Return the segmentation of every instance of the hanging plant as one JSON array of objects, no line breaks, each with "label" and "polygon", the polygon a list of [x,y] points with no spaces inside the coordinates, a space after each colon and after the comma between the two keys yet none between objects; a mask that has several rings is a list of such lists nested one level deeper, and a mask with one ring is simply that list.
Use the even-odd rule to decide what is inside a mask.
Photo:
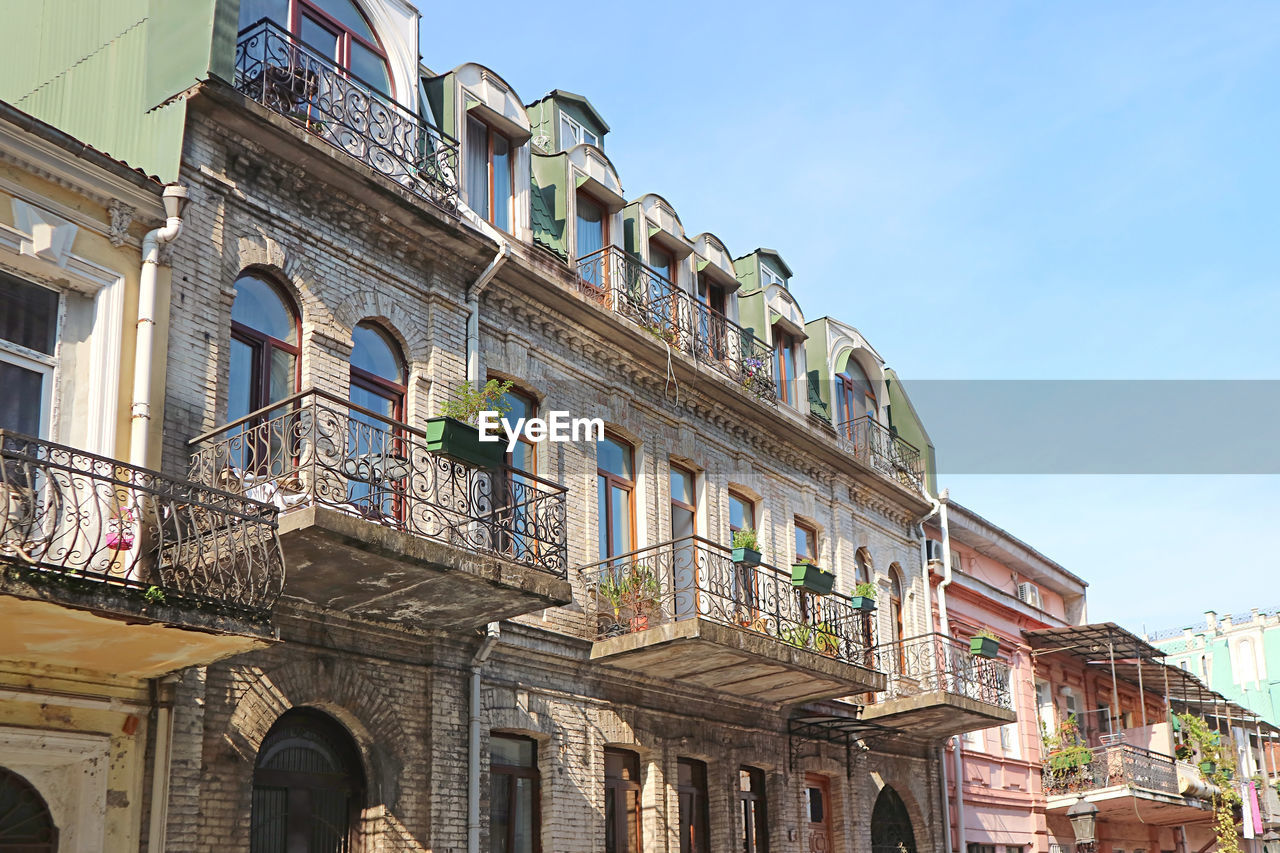
[{"label": "hanging plant", "polygon": [[126,551],[132,548],[135,540],[134,519],[132,507],[113,507],[111,513],[105,538],[107,547],[117,551]]},{"label": "hanging plant", "polygon": [[1242,853],[1235,813],[1242,804],[1241,797],[1232,784],[1232,779],[1236,766],[1234,751],[1230,746],[1230,739],[1225,743],[1222,735],[1211,728],[1205,720],[1192,713],[1177,715],[1184,745],[1200,757],[1199,765],[1203,778],[1214,786],[1216,792],[1210,797],[1214,815],[1213,826],[1220,853]]}]

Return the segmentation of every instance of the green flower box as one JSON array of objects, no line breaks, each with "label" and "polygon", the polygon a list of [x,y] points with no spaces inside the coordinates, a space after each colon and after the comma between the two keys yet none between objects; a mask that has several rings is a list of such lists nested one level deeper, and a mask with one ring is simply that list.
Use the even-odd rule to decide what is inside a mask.
[{"label": "green flower box", "polygon": [[831,593],[835,580],[834,573],[824,571],[812,563],[799,562],[792,565],[792,585],[818,595],[825,595]]},{"label": "green flower box", "polygon": [[441,454],[457,461],[484,468],[497,468],[503,463],[506,445],[502,440],[491,442],[480,442],[479,430],[475,426],[447,417],[436,417],[428,420],[426,424],[427,450]]},{"label": "green flower box", "polygon": [[857,610],[867,613],[873,612],[877,609],[875,599],[868,596],[853,595],[850,599],[852,607]]},{"label": "green flower box", "polygon": [[995,639],[987,637],[975,636],[970,640],[970,650],[972,655],[987,658],[995,658],[999,650],[999,641]]},{"label": "green flower box", "polygon": [[732,558],[734,563],[743,565],[758,566],[761,562],[762,556],[760,552],[746,547],[738,547],[732,549]]}]

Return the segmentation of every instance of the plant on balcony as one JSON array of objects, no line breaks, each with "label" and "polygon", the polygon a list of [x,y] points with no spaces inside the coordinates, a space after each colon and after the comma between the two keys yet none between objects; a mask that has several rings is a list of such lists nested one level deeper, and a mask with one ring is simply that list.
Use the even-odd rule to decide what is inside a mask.
[{"label": "plant on balcony", "polygon": [[465,382],[455,387],[452,397],[441,404],[439,417],[429,419],[426,425],[427,449],[459,461],[484,468],[496,468],[503,462],[506,446],[505,441],[481,442],[476,424],[481,411],[495,411],[504,416],[510,408],[503,398],[510,391],[513,382],[490,379],[480,390]]},{"label": "plant on balcony", "polygon": [[811,626],[801,623],[791,625],[785,625],[780,629],[779,636],[787,644],[800,649],[812,649],[814,642],[815,631]]},{"label": "plant on balcony", "polygon": [[867,613],[876,611],[876,602],[877,588],[873,583],[863,582],[855,585],[851,599],[851,603],[854,608]]},{"label": "plant on balcony", "polygon": [[642,328],[653,337],[670,345],[674,345],[677,340],[677,334],[675,329],[669,325],[654,322],[642,324]]},{"label": "plant on balcony", "polygon": [[1187,713],[1178,715],[1177,720],[1184,743],[1200,756],[1200,769],[1203,777],[1217,789],[1210,799],[1214,814],[1213,827],[1218,843],[1218,849],[1224,853],[1241,853],[1239,842],[1239,829],[1236,822],[1236,810],[1241,804],[1240,796],[1231,783],[1235,768],[1234,751],[1230,745],[1224,745],[1222,736],[1211,728],[1206,721],[1196,715]]},{"label": "plant on balcony", "polygon": [[749,389],[753,388],[757,382],[762,383],[767,379],[767,367],[764,359],[756,355],[742,359],[743,379],[743,385]]},{"label": "plant on balcony", "polygon": [[1042,728],[1042,742],[1046,757],[1047,784],[1052,784],[1056,790],[1045,793],[1062,793],[1084,789],[1088,781],[1085,774],[1093,759],[1093,752],[1085,743],[1076,718],[1072,713],[1061,723],[1056,732],[1050,734]]},{"label": "plant on balcony", "polygon": [[623,581],[626,591],[626,599],[630,602],[633,612],[630,622],[631,631],[643,630],[649,627],[649,617],[657,612],[660,592],[660,585],[657,574],[647,564],[633,563]]},{"label": "plant on balcony", "polygon": [[814,636],[814,648],[821,654],[831,657],[837,656],[839,649],[839,639],[830,623],[823,622],[815,627]]},{"label": "plant on balcony", "polygon": [[126,507],[112,506],[105,536],[105,542],[108,548],[118,551],[127,551],[133,547],[135,536],[134,517],[132,508]]},{"label": "plant on balcony", "polygon": [[731,543],[733,562],[737,564],[755,566],[760,564],[762,557],[759,547],[757,532],[752,528],[746,527],[733,532]]},{"label": "plant on balcony", "polygon": [[984,628],[977,632],[970,642],[970,652],[975,656],[987,658],[995,658],[999,651],[999,639],[990,629]]},{"label": "plant on balcony", "polygon": [[835,575],[820,568],[809,557],[800,557],[793,563],[791,579],[793,587],[801,588],[814,594],[821,595],[829,594],[834,587]]}]

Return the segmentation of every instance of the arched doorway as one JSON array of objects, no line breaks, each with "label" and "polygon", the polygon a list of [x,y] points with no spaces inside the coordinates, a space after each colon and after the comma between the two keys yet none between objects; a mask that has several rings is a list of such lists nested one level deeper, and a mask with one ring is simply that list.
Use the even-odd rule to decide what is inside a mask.
[{"label": "arched doorway", "polygon": [[916,849],[913,830],[904,802],[892,787],[886,785],[881,790],[874,805],[871,821],[872,853],[916,853]]},{"label": "arched doorway", "polygon": [[350,734],[336,720],[317,710],[304,708],[288,711],[279,718],[268,733],[259,751],[254,773],[251,824],[251,853],[351,853],[358,850],[358,818],[364,799],[365,785],[358,752]]},{"label": "arched doorway", "polygon": [[42,796],[24,777],[4,768],[0,768],[0,849],[6,853],[52,853],[57,850],[57,831],[50,812]]}]

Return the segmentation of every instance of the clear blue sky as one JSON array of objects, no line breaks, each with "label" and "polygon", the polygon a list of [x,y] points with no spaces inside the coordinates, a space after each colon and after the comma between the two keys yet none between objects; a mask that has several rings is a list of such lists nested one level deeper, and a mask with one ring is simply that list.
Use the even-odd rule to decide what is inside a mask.
[{"label": "clear blue sky", "polygon": [[[436,71],[474,60],[494,68],[528,102],[557,87],[587,95],[613,127],[604,143],[630,197],[656,191],[673,202],[689,234],[712,230],[738,255],[761,245],[779,249],[795,272],[792,288],[810,319],[830,313],[858,327],[908,384],[914,379],[1280,378],[1278,259],[1280,4],[1128,3],[800,3],[596,4],[572,16],[565,6],[497,3],[461,27],[424,7],[422,57]],[[965,476],[943,477],[953,496],[1090,580],[1090,618],[1153,628],[1188,624],[1211,604],[1221,612],[1279,605],[1279,477]],[[1235,428],[1279,431],[1271,424],[1215,423],[1209,398],[1205,441],[1229,441]]]}]

